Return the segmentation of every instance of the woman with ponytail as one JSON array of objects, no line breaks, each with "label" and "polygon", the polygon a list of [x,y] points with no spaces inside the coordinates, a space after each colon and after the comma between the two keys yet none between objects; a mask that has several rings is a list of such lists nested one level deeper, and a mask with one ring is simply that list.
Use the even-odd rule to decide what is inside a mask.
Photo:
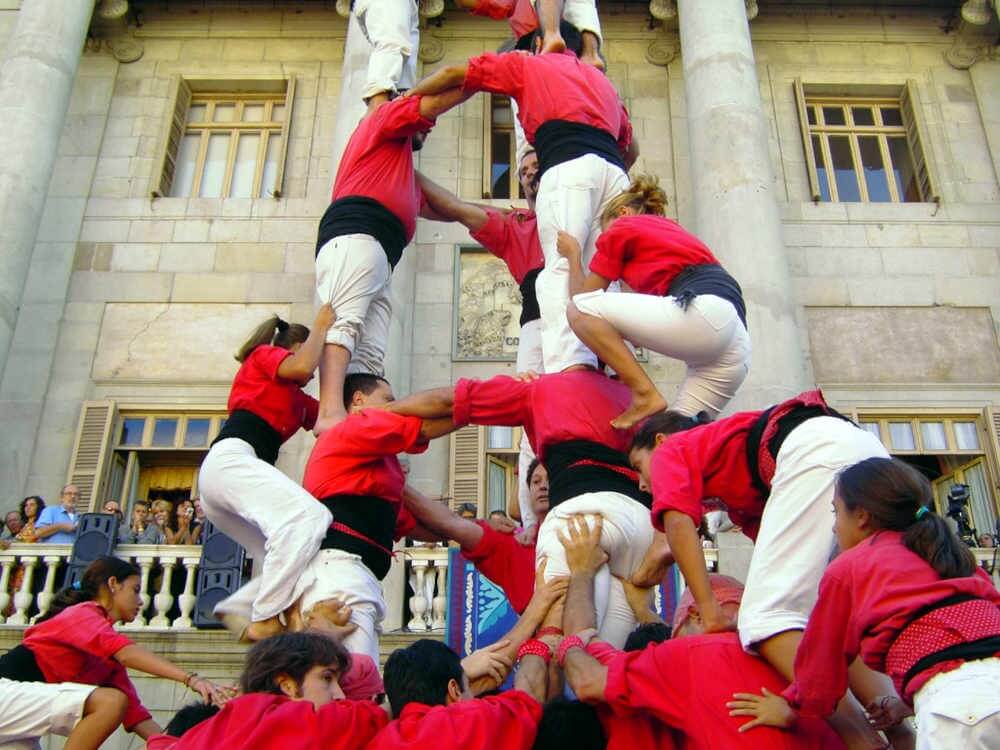
[{"label": "woman with ponytail", "polygon": [[[968,549],[934,510],[931,484],[916,469],[898,459],[870,458],[843,471],[838,477],[834,502],[834,530],[842,552],[828,567],[820,583],[819,596],[795,659],[793,684],[781,696],[736,695],[734,714],[758,717],[749,724],[781,725],[794,717],[784,700],[801,715],[826,716],[832,711],[848,683],[848,666],[858,654],[871,669],[888,674],[902,699],[916,710],[917,748],[995,748],[1000,727],[1000,595]],[[879,705],[869,705],[869,712],[881,714]]]},{"label": "woman with ponytail", "polygon": [[229,697],[226,690],[137,645],[111,627],[117,622],[132,622],[140,610],[140,571],[132,564],[113,557],[100,557],[88,566],[75,586],[57,593],[48,612],[26,631],[21,644],[0,657],[0,743],[35,740],[50,733],[68,737],[64,747],[70,750],[99,747],[120,725],[144,739],[162,731],[142,704],[127,672],[129,668],[178,682],[199,693],[204,700],[221,704]]},{"label": "woman with ponytail", "polygon": [[199,485],[204,513],[215,527],[244,547],[259,569],[259,577],[217,607],[217,614],[250,609],[250,621],[244,633],[246,639],[256,641],[282,631],[280,616],[302,594],[295,581],[317,551],[333,518],[327,509],[299,485],[274,466],[280,446],[302,428],[311,430],[317,420],[318,402],[301,390],[312,378],[321,356],[326,335],[336,317],[327,303],[319,309],[312,331],[302,324],[289,324],[275,315],[265,321],[235,355],[241,366],[234,379],[228,402],[229,416],[200,468]]},{"label": "woman with ponytail", "polygon": [[[671,408],[684,415],[693,415],[703,410],[714,419],[732,398],[748,373],[751,349],[741,288],[704,244],[663,213],[668,200],[655,177],[638,176],[625,192],[610,201],[602,215],[603,228],[586,276],[579,243],[569,234],[560,232],[557,249],[569,261],[571,302],[567,310],[570,325],[578,337],[629,386],[633,396],[630,407],[611,422],[615,427],[627,429],[648,416],[667,408],[667,404],[624,341],[685,362],[688,371]],[[626,282],[635,294],[606,293],[610,284],[620,279]]]}]

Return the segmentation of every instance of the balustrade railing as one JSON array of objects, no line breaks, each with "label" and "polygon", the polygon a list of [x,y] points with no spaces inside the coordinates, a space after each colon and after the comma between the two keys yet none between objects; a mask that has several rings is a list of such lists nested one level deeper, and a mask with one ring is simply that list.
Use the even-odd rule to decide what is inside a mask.
[{"label": "balustrade railing", "polygon": [[446,545],[432,547],[407,547],[404,552],[407,568],[406,579],[412,594],[409,598],[410,619],[407,623],[407,629],[415,632],[444,631],[446,624],[447,598],[447,584],[449,557],[449,549]]}]

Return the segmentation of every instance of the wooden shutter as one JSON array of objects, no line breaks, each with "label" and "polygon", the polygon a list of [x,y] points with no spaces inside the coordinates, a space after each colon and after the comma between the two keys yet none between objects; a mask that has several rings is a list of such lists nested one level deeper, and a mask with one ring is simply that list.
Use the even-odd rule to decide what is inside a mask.
[{"label": "wooden shutter", "polygon": [[183,78],[175,77],[174,96],[161,135],[159,147],[159,157],[152,175],[151,190],[151,197],[164,197],[169,195],[176,169],[176,162],[181,141],[186,129],[187,116],[192,96],[191,88]]},{"label": "wooden shutter", "polygon": [[900,98],[903,122],[905,127],[907,140],[922,201],[940,203],[940,193],[928,155],[931,153],[925,127],[923,125],[917,81],[910,79],[904,85]]},{"label": "wooden shutter", "polygon": [[290,76],[287,81],[285,104],[285,114],[281,132],[281,142],[274,183],[267,192],[274,198],[281,198],[283,189],[283,179],[290,136],[295,88],[295,76]]},{"label": "wooden shutter", "polygon": [[74,448],[67,476],[67,483],[75,484],[81,493],[76,506],[79,512],[91,512],[102,498],[110,463],[112,434],[116,419],[116,409],[114,401],[84,401],[82,408]]},{"label": "wooden shutter", "polygon": [[469,425],[451,434],[450,486],[451,506],[453,510],[463,503],[470,503],[479,508],[484,489],[484,431],[480,426]]},{"label": "wooden shutter", "polygon": [[799,120],[809,185],[811,199],[815,202],[821,201],[821,193],[816,165],[816,157],[813,147],[803,86],[801,78],[795,78],[793,84],[794,93]]},{"label": "wooden shutter", "polygon": [[983,449],[987,459],[987,464],[990,469],[990,481],[998,514],[1000,516],[1000,409],[988,406],[983,410],[983,434],[986,440]]}]

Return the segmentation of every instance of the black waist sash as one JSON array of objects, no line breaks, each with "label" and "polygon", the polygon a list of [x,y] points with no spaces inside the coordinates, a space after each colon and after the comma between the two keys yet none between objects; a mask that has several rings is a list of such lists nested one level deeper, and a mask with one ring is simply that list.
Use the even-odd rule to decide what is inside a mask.
[{"label": "black waist sash", "polygon": [[376,200],[361,196],[348,196],[336,200],[330,204],[320,221],[316,249],[317,256],[326,243],[336,237],[355,234],[362,234],[374,237],[382,247],[392,269],[397,264],[407,243],[406,233],[403,224],[397,216]]},{"label": "black waist sash", "polygon": [[543,267],[539,267],[528,272],[519,286],[522,298],[522,305],[519,323],[522,326],[531,321],[540,319],[540,310],[535,287],[535,283],[538,276]]},{"label": "black waist sash", "polygon": [[22,643],[0,656],[0,678],[5,678],[13,681],[30,682],[48,682],[39,667],[32,651]]},{"label": "black waist sash", "polygon": [[539,163],[539,179],[549,168],[588,154],[594,154],[625,171],[625,165],[616,138],[608,132],[599,128],[580,123],[563,120],[551,120],[542,124],[536,131],[534,144]]},{"label": "black waist sash", "polygon": [[741,288],[737,281],[719,264],[700,264],[687,267],[674,278],[666,294],[674,297],[684,310],[698,294],[711,294],[727,300],[734,306],[743,325],[747,328],[746,309]]},{"label": "black waist sash", "polygon": [[598,443],[586,440],[570,440],[547,447],[544,462],[549,478],[549,505],[550,509],[571,498],[590,492],[612,491],[625,495],[650,509],[652,502],[651,497],[639,489],[635,472],[631,467],[625,454]]},{"label": "black waist sash", "polygon": [[[779,419],[777,429],[767,444],[767,449],[771,456],[776,458],[781,446],[792,430],[812,418],[827,416],[839,418],[853,423],[851,419],[828,406],[799,406],[792,409]],[[770,486],[765,484],[760,474],[758,459],[762,438],[774,410],[779,404],[764,411],[753,424],[748,433],[746,444],[746,455],[752,483],[766,501],[770,493]]]},{"label": "black waist sash", "polygon": [[326,536],[320,545],[321,549],[336,549],[359,555],[364,563],[380,581],[389,571],[391,560],[390,552],[393,545],[399,505],[379,497],[341,494],[326,497],[319,500],[330,510],[335,522],[328,530]]},{"label": "black waist sash", "polygon": [[276,462],[282,441],[280,434],[261,417],[249,411],[243,410],[235,410],[229,416],[220,430],[212,445],[226,438],[238,438],[244,440],[252,446],[258,458],[272,465]]}]

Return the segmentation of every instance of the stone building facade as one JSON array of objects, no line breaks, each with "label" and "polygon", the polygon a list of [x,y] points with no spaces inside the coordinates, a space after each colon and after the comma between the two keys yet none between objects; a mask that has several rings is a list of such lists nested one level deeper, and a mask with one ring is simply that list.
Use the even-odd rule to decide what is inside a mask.
[{"label": "stone building facade", "polygon": [[[60,0],[3,0],[0,4],[0,121],[0,217],[0,482],[6,507],[32,492],[51,498],[69,478],[82,486],[87,506],[111,496],[127,501],[155,489],[195,491],[194,470],[221,418],[236,365],[231,355],[254,324],[272,312],[308,324],[313,317],[313,246],[341,150],[361,112],[358,96],[368,45],[331,0],[141,0],[67,4]],[[600,1],[608,70],[630,111],[642,154],[633,171],[657,174],[670,199],[670,214],[705,240],[745,288],[754,352],[751,374],[731,409],[758,408],[817,383],[834,405],[879,433],[892,451],[928,469],[942,500],[953,483],[970,485],[972,518],[980,532],[992,531],[1000,501],[1000,69],[997,10],[989,0],[838,3],[775,0]],[[479,348],[504,339],[504,322],[479,311],[480,344],[460,345],[462,281],[482,261],[463,227],[422,221],[393,278],[395,309],[387,370],[397,394],[514,369],[512,357]],[[418,169],[464,198],[510,205],[502,195],[503,102],[479,95],[441,118],[418,158]],[[473,430],[413,458],[411,478],[419,489],[488,508],[511,483],[510,434]],[[423,71],[499,47],[510,34],[507,25],[471,16],[444,2],[424,1],[420,55]],[[200,133],[196,108],[231,106],[254,123],[258,160],[210,144],[238,115],[220,113],[200,152],[184,136]],[[278,466],[299,478],[313,439],[302,433],[283,447]],[[651,354],[647,366],[669,400],[681,376],[678,365]],[[169,184],[187,169],[201,175],[203,198]],[[266,129],[276,152],[259,145]]]}]

